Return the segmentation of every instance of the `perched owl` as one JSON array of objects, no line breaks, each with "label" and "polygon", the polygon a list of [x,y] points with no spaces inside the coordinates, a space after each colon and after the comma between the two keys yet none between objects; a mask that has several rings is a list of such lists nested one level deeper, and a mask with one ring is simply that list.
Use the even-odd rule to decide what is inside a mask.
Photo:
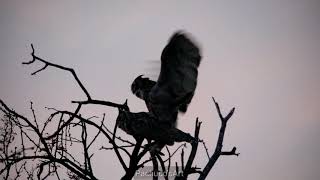
[{"label": "perched owl", "polygon": [[141,136],[158,141],[160,141],[164,144],[172,144],[176,141],[191,141],[191,136],[175,128],[178,112],[185,112],[193,97],[197,85],[198,69],[201,60],[200,49],[185,33],[180,31],[173,34],[168,43],[165,47],[161,55],[161,70],[157,82],[151,80],[141,75],[134,80],[131,86],[132,93],[144,100],[148,109],[148,113],[143,112],[137,113],[126,112],[120,111],[118,118],[119,127],[129,134],[136,136]]},{"label": "perched owl", "polygon": [[180,130],[176,128],[169,128],[159,123],[158,119],[151,115],[150,113],[144,112],[133,113],[128,111],[119,110],[119,114],[117,118],[117,123],[118,127],[125,131],[127,133],[131,135],[136,138],[141,137],[145,138],[149,140],[153,140],[157,141],[157,146],[161,149],[165,145],[172,145],[176,142],[190,142],[194,140],[194,139],[191,135]]}]

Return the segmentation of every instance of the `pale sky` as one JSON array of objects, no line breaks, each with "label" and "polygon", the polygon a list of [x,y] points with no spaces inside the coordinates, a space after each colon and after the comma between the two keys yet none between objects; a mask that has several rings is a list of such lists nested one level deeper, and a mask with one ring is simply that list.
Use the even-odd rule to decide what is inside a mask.
[{"label": "pale sky", "polygon": [[[225,113],[235,105],[236,111],[227,128],[224,146],[228,151],[234,146],[238,147],[240,157],[221,157],[207,179],[232,180],[285,180],[318,180],[320,176],[320,140],[320,121],[319,117],[320,109],[320,2],[316,0],[253,0],[177,1],[74,1],[48,1],[0,0],[0,98],[19,112],[31,118],[29,103],[32,99],[39,117],[45,119],[48,113],[44,106],[70,110],[74,107],[70,100],[81,100],[85,97],[68,73],[51,68],[35,76],[29,74],[41,66],[22,66],[20,62],[30,60],[30,43],[34,44],[37,55],[55,63],[74,68],[82,81],[94,98],[122,103],[127,97],[132,111],[142,111],[146,110],[143,102],[130,93],[130,85],[134,78],[140,74],[151,75],[155,80],[158,64],[154,62],[160,58],[161,51],[174,31],[182,29],[192,34],[202,47],[203,59],[199,69],[199,82],[195,96],[186,114],[178,119],[178,127],[183,130],[192,133],[196,116],[203,122],[200,136],[205,140],[212,154],[216,141],[220,123],[211,99],[214,95]],[[97,176],[102,179],[118,179],[124,174],[113,152],[98,151],[93,160]],[[101,115],[104,111],[108,118],[107,125],[112,128],[117,112],[114,108],[84,107],[83,116]],[[207,161],[204,150],[200,146],[195,164],[202,168]],[[99,140],[97,146],[105,145],[105,141]]]}]

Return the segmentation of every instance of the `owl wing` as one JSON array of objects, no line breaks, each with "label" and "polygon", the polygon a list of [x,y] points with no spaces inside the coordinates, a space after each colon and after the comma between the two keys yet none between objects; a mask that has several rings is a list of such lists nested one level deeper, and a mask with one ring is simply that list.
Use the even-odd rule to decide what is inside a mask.
[{"label": "owl wing", "polygon": [[153,113],[162,119],[170,121],[170,118],[175,117],[178,111],[185,112],[188,105],[191,101],[195,91],[197,85],[198,67],[201,61],[200,50],[198,46],[188,38],[186,34],[182,32],[176,32],[170,39],[168,44],[165,47],[162,53],[161,58],[161,69],[160,74],[156,83],[151,90],[149,94],[150,104]]}]

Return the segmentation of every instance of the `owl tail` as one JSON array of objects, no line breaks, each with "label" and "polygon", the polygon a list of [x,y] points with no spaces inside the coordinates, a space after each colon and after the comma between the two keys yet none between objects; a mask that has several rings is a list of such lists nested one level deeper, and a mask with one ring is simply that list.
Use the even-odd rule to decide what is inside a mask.
[{"label": "owl tail", "polygon": [[174,137],[174,141],[177,142],[188,142],[190,143],[194,141],[197,141],[197,139],[192,136],[188,133],[186,133],[178,129],[174,129],[175,132],[173,133],[175,134]]}]

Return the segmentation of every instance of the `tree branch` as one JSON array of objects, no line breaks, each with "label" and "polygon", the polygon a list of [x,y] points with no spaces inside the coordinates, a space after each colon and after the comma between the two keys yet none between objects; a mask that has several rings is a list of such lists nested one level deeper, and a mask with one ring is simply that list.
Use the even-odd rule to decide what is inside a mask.
[{"label": "tree branch", "polygon": [[45,64],[44,67],[38,70],[31,74],[31,75],[35,75],[39,72],[44,70],[49,66],[50,66],[67,71],[69,71],[73,76],[78,84],[89,100],[91,99],[91,97],[90,95],[79,79],[77,75],[74,70],[74,69],[66,67],[56,64],[49,62],[35,55],[35,51],[32,43],[31,45],[32,51],[31,55],[33,59],[31,61],[27,62],[23,62],[22,64],[27,65],[29,65],[33,63],[37,60]]},{"label": "tree branch", "polygon": [[[233,108],[229,111],[228,115],[224,117],[221,112],[219,104],[216,102],[214,98],[212,98],[216,108],[221,121],[221,125],[218,138],[217,144],[214,152],[209,161],[204,168],[198,180],[204,180],[207,176],[214,165],[222,153],[222,149],[223,145],[224,135],[226,128],[228,120],[230,119],[234,112],[235,108]],[[236,147],[234,150],[233,154],[235,154]]]}]

